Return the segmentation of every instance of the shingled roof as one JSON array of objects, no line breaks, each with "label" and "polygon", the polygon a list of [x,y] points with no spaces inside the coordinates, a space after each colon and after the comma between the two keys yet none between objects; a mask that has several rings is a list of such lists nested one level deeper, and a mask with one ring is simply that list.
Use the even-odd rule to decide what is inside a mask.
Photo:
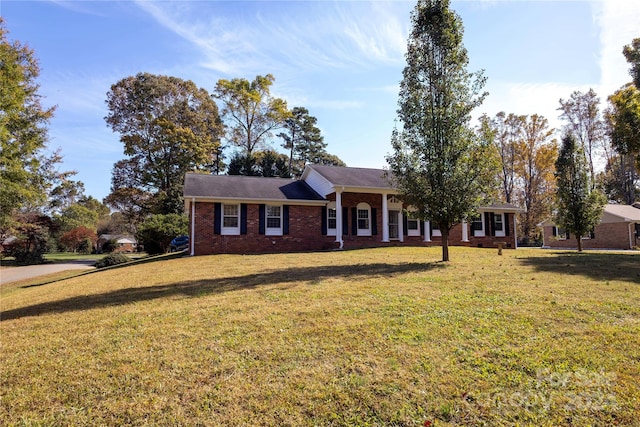
[{"label": "shingled roof", "polygon": [[244,200],[269,201],[323,201],[325,200],[303,181],[280,178],[250,177],[246,176],[216,175],[191,173],[187,173],[185,177],[184,190],[185,199],[192,198]]},{"label": "shingled roof", "polygon": [[380,169],[349,167],[326,166],[320,165],[307,165],[307,168],[314,170],[324,177],[328,181],[335,186],[370,188],[393,188],[385,174],[384,170]]}]

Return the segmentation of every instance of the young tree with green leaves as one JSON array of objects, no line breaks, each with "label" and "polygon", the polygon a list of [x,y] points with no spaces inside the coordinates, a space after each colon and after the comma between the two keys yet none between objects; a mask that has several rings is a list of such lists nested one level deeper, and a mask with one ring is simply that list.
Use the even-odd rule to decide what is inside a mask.
[{"label": "young tree with green leaves", "polygon": [[449,9],[449,0],[425,0],[418,2],[411,15],[412,29],[409,37],[406,57],[407,61],[400,87],[398,117],[402,128],[393,130],[392,141],[393,153],[387,156],[391,176],[402,200],[413,207],[419,219],[432,221],[439,226],[442,234],[442,260],[449,261],[448,235],[454,225],[473,216],[492,186],[496,173],[486,159],[490,152],[490,145],[478,139],[469,124],[471,111],[482,102],[486,94],[481,92],[486,80],[481,72],[471,73],[467,71],[468,57],[462,42],[463,28],[460,17]]},{"label": "young tree with green leaves", "polygon": [[0,17],[0,229],[6,229],[12,222],[12,217],[17,210],[26,206],[41,205],[46,202],[47,190],[53,185],[48,174],[52,170],[45,166],[51,165],[52,160],[60,160],[55,154],[49,158],[44,152],[48,139],[47,125],[53,115],[54,107],[44,108],[41,103],[42,97],[38,93],[40,85],[36,82],[40,72],[38,63],[33,51],[19,42],[8,40],[4,22]]},{"label": "young tree with green leaves", "polygon": [[204,170],[212,163],[214,154],[218,150],[223,132],[223,125],[218,113],[217,105],[206,90],[197,87],[193,82],[174,77],[139,72],[136,76],[127,77],[112,85],[106,100],[109,113],[105,120],[114,132],[120,133],[126,158],[114,165],[111,194],[106,200],[114,207],[127,204],[127,197],[133,206],[130,210],[157,213],[181,213],[183,208],[182,197],[182,184],[187,171]]},{"label": "young tree with green leaves", "polygon": [[589,176],[589,169],[584,152],[580,144],[571,132],[563,135],[560,153],[555,164],[556,168],[557,187],[556,196],[556,224],[567,230],[576,237],[578,252],[583,250],[582,237],[592,232],[600,220],[606,200],[603,194],[591,186]]},{"label": "young tree with green leaves", "polygon": [[251,82],[243,78],[235,78],[231,80],[221,79],[217,82],[213,95],[223,103],[222,115],[226,122],[227,130],[226,140],[241,150],[241,154],[251,156],[257,149],[264,148],[273,131],[281,127],[290,114],[286,102],[282,99],[273,97],[270,92],[270,88],[275,80],[274,75],[268,74],[264,76],[259,75]]}]

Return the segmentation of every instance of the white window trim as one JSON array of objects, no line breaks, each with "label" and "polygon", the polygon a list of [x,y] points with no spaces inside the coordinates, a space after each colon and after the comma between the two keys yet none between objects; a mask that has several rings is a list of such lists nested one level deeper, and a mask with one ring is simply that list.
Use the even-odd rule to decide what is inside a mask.
[{"label": "white window trim", "polygon": [[[472,232],[472,237],[486,237],[485,226],[484,215],[480,212],[479,216],[482,227],[481,229],[473,229]],[[471,223],[472,225],[472,229],[475,222],[473,219]]]},{"label": "white window trim", "polygon": [[[283,236],[283,205],[265,205],[265,235],[272,236]],[[268,215],[268,211],[270,207],[276,207],[280,209],[279,222],[279,227],[269,227],[268,225],[270,216]],[[276,218],[275,216],[270,218]]]},{"label": "white window trim", "polygon": [[432,225],[431,236],[434,237],[442,237],[442,234],[440,229],[438,228],[433,228],[433,226]]},{"label": "white window trim", "polygon": [[[336,202],[330,202],[327,206],[327,216],[326,221],[327,221],[326,225],[327,233],[328,236],[336,236],[337,234],[337,227],[338,217],[337,213]],[[334,218],[336,223],[336,227],[331,228],[329,225],[329,220],[330,218],[329,213],[332,209],[335,213],[336,215]]]},{"label": "white window trim", "polygon": [[[356,217],[357,232],[357,236],[361,236],[366,237],[372,235],[371,228],[371,224],[372,220],[371,215],[371,206],[367,203],[362,202],[357,204],[356,211],[357,219]],[[368,228],[360,228],[360,223],[359,212],[367,210],[367,218]]]},{"label": "white window trim", "polygon": [[[495,230],[495,237],[504,237],[506,236],[505,227],[508,226],[505,222],[504,214],[502,213],[494,213],[494,218],[500,218],[502,225],[502,229],[501,231]],[[494,223],[496,222],[494,219]]]},{"label": "white window trim", "polygon": [[[222,204],[221,209],[221,219],[220,217],[221,225],[221,235],[240,235],[241,211],[240,204]],[[225,206],[235,206],[237,210],[237,227],[224,227],[225,210]]]},{"label": "white window trim", "polygon": [[564,231],[561,235],[560,231],[561,229],[558,227],[554,225],[555,232],[555,236],[554,236],[556,240],[566,240],[566,230],[563,230]]},{"label": "white window trim", "polygon": [[[412,211],[408,211],[406,212],[407,218],[407,236],[419,236],[421,235],[420,230],[420,220],[411,217],[412,213]],[[412,229],[408,226],[410,222],[415,222],[416,224],[416,229]]]}]

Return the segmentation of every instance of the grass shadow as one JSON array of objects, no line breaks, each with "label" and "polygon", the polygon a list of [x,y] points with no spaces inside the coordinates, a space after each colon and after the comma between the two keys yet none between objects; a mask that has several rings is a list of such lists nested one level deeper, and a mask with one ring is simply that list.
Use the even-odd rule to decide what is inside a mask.
[{"label": "grass shadow", "polygon": [[336,277],[362,278],[371,277],[391,277],[395,275],[418,271],[422,272],[437,268],[445,268],[444,263],[418,263],[388,264],[384,263],[335,266],[305,267],[295,267],[268,272],[241,276],[202,280],[186,281],[156,286],[127,288],[99,294],[75,296],[65,299],[37,304],[5,311],[0,313],[0,321],[4,321],[26,317],[86,310],[116,306],[176,296],[197,297],[245,289],[252,289],[273,284],[304,283],[311,285],[325,279]]},{"label": "grass shadow", "polygon": [[640,255],[633,253],[628,254],[595,252],[552,252],[556,257],[531,257],[518,260],[524,265],[531,266],[540,271],[568,275],[583,276],[602,281],[619,280],[640,284]]}]

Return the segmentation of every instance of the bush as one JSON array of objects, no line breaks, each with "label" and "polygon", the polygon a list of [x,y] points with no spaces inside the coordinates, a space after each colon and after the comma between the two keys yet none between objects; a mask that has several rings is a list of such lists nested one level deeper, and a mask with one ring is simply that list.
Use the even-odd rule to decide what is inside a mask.
[{"label": "bush", "polygon": [[115,265],[126,263],[132,260],[125,255],[118,253],[114,254],[111,254],[96,262],[95,267],[98,268],[102,268]]},{"label": "bush", "polygon": [[147,253],[151,255],[164,253],[168,251],[171,241],[174,237],[187,234],[188,228],[188,219],[185,215],[171,214],[164,215],[153,215],[145,220],[138,229],[137,237],[139,242],[143,245]]},{"label": "bush", "polygon": [[16,238],[9,246],[5,248],[5,256],[13,256],[16,260],[16,264],[21,265],[31,265],[44,263],[44,255],[48,250],[48,241],[49,237],[48,230],[44,227],[38,224],[32,223],[19,223],[12,231]]},{"label": "bush", "polygon": [[110,253],[114,251],[114,250],[118,248],[118,244],[116,239],[111,239],[103,243],[101,249],[102,253]]}]

